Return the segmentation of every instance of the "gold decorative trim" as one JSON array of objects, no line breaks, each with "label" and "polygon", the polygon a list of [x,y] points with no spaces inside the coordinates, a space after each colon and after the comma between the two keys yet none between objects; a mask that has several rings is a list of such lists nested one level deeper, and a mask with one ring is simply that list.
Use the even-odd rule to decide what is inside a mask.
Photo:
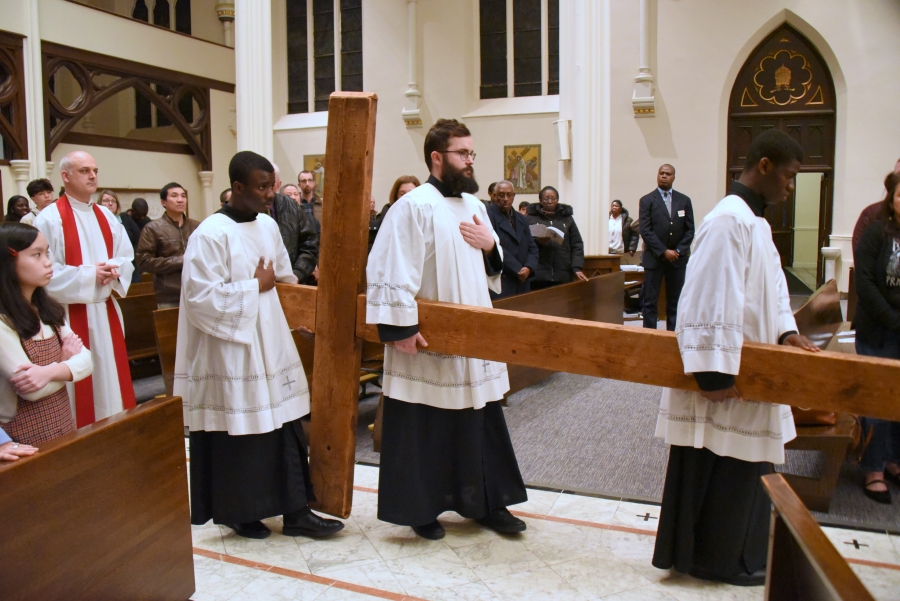
[{"label": "gold decorative trim", "polygon": [[640,115],[655,114],[655,108],[651,107],[652,108],[639,108],[635,107],[634,110],[634,114],[636,115]]}]

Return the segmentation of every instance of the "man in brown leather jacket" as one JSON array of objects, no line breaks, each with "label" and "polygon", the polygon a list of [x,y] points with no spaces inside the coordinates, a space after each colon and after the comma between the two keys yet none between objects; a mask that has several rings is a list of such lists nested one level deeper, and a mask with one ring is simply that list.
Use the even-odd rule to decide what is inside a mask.
[{"label": "man in brown leather jacket", "polygon": [[160,191],[160,199],[165,212],[162,217],[150,222],[143,228],[135,253],[135,261],[141,271],[153,274],[154,285],[159,309],[179,307],[183,258],[189,237],[200,223],[184,215],[187,207],[187,193],[181,185],[173,182],[166,185]]}]

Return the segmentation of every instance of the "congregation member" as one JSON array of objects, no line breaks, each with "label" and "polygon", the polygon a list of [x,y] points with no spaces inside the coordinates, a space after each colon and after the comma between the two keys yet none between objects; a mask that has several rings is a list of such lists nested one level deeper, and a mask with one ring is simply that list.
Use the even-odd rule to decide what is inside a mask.
[{"label": "congregation member", "polygon": [[639,208],[640,232],[644,245],[641,262],[645,272],[642,294],[643,328],[658,329],[658,303],[663,279],[666,286],[666,323],[668,331],[674,331],[676,326],[678,305],[685,278],[685,270],[688,263],[695,229],[691,198],[672,188],[675,178],[675,170],[672,165],[664,164],[659,168],[657,176],[657,188],[640,199]]},{"label": "congregation member", "polygon": [[685,279],[676,334],[686,375],[694,375],[700,392],[664,389],[655,434],[671,446],[652,565],[660,569],[673,569],[703,579],[747,586],[764,585],[771,505],[759,479],[785,460],[784,445],[796,436],[791,407],[743,399],[734,382],[741,366],[741,348],[745,342],[783,344],[818,353],[818,348],[797,332],[781,262],[770,227],[763,215],[766,206],[791,198],[802,159],[802,149],[789,135],[770,129],[752,141],[742,174],[701,224]]},{"label": "congregation member", "polygon": [[454,511],[500,533],[524,532],[526,524],[510,514],[507,507],[528,499],[499,401],[509,388],[506,364],[463,357],[442,355],[424,350],[428,345],[418,329],[417,299],[433,300],[491,308],[490,291],[501,292],[502,251],[483,203],[473,195],[479,189],[474,174],[473,136],[463,123],[440,118],[426,135],[423,156],[431,174],[426,183],[406,194],[387,214],[367,265],[367,323],[377,324],[380,339],[391,344],[385,348],[383,423],[378,499],[378,520],[411,527],[418,536],[435,541],[446,533],[437,518],[445,511]]},{"label": "congregation member", "polygon": [[511,182],[504,180],[496,184],[487,213],[494,231],[498,236],[503,253],[503,265],[500,294],[492,291],[490,296],[493,300],[530,292],[530,282],[538,267],[538,248],[531,234],[528,218],[512,209],[515,196],[514,188]]},{"label": "congregation member", "polygon": [[539,203],[529,205],[526,214],[531,225],[539,224],[559,230],[563,236],[562,240],[554,239],[548,236],[534,236],[539,250],[538,267],[534,278],[531,282],[531,289],[535,290],[570,282],[574,279],[585,282],[589,279],[583,274],[584,258],[584,247],[583,240],[573,217],[574,212],[571,206],[559,202],[559,194],[555,188],[546,185],[539,193]]},{"label": "congregation member", "polygon": [[232,192],[232,188],[227,188],[220,193],[220,207],[224,207],[228,202],[230,198]]},{"label": "congregation member", "polygon": [[235,154],[228,167],[233,193],[227,205],[203,221],[190,238],[184,259],[181,305],[178,323],[174,393],[184,399],[184,422],[189,426],[190,450],[191,523],[198,526],[210,521],[231,527],[239,536],[263,540],[272,532],[261,520],[282,514],[284,536],[325,536],[343,528],[341,521],[324,519],[311,512],[307,503],[314,501],[305,437],[299,420],[309,413],[309,392],[303,368],[275,287],[275,281],[297,283],[276,222],[268,214],[274,199],[275,172],[271,162],[256,153],[244,151]]},{"label": "congregation member", "polygon": [[34,455],[38,450],[38,448],[16,442],[0,428],[0,461],[16,461],[20,458]]},{"label": "congregation member", "polygon": [[[269,213],[277,224],[295,276],[301,284],[315,285],[318,280],[319,233],[312,218],[292,199],[279,192],[275,192]],[[280,189],[281,183],[278,166],[273,164],[275,170],[276,190]]]},{"label": "congregation member", "polygon": [[301,198],[300,203],[307,215],[311,217],[315,226],[317,234],[321,234],[322,206],[322,199],[316,194],[317,188],[316,175],[311,171],[305,170],[298,173],[298,183]]},{"label": "congregation member", "polygon": [[530,204],[526,201],[523,201],[519,203],[518,208],[519,213],[523,215],[527,215],[527,209]]},{"label": "congregation member", "polygon": [[123,223],[118,196],[112,190],[104,190],[99,194],[98,204],[108,209],[116,218],[119,223]]},{"label": "congregation member", "polygon": [[28,225],[33,225],[35,218],[40,212],[54,201],[54,189],[52,184],[47,178],[33,180],[29,183],[26,188],[27,193],[35,207],[31,209],[30,213],[22,218],[19,222]]},{"label": "congregation member", "polygon": [[632,258],[637,250],[638,237],[633,234],[633,220],[630,216],[628,210],[624,208],[621,200],[613,200],[610,206],[609,219],[609,243],[608,248],[610,254],[623,255],[627,252]]},{"label": "congregation member", "polygon": [[392,186],[387,203],[376,217],[378,220],[383,221],[389,210],[399,199],[416,188],[421,185],[420,181],[417,177],[410,175],[405,175],[397,178]]},{"label": "congregation member", "polygon": [[36,446],[76,430],[65,382],[83,381],[92,371],[91,353],[68,325],[64,307],[48,295],[46,288],[54,274],[47,239],[34,227],[21,224],[2,224],[0,228],[0,247],[7,250],[0,254],[0,347],[4,348],[0,356],[0,419],[7,434],[19,443]]},{"label": "congregation member", "polygon": [[301,199],[300,192],[298,186],[290,183],[283,185],[280,190],[281,194],[285,195],[295,201],[300,207],[301,203]]},{"label": "congregation member", "polygon": [[93,375],[69,387],[70,397],[74,391],[76,424],[79,428],[136,405],[120,314],[111,292],[126,296],[131,282],[133,250],[124,228],[108,210],[90,201],[97,188],[98,168],[93,157],[84,151],[74,151],[61,158],[60,170],[67,191],[57,201],[42,211],[34,223],[48,240],[53,266],[53,277],[46,288],[51,297],[66,306],[71,327],[90,350],[93,363]]},{"label": "congregation member", "polygon": [[[884,203],[883,199],[866,207],[860,214],[856,223],[852,234],[851,249],[855,253],[861,238],[868,226],[881,215]],[[894,167],[893,173],[900,174],[900,159],[898,159]]]},{"label": "congregation member", "polygon": [[[132,207],[123,214],[118,215],[119,220],[125,228],[129,239],[134,249],[137,249],[142,231],[145,226],[152,221],[148,216],[149,210],[149,206],[146,200],[142,198],[136,198],[132,203]],[[132,275],[131,283],[137,283],[141,281],[141,271],[138,267],[136,262],[133,262],[134,268]],[[101,193],[101,197],[111,193],[111,191],[107,190]]]},{"label": "congregation member", "polygon": [[30,214],[31,210],[28,198],[20,195],[15,195],[10,197],[7,204],[6,213],[4,221],[10,223],[18,223],[24,217]]},{"label": "congregation member", "polygon": [[[900,174],[893,172],[884,179],[885,195],[878,214],[862,233],[854,250],[854,261],[858,302],[853,324],[857,354],[897,360],[900,359]],[[900,486],[900,422],[865,417],[860,419],[864,432],[872,432],[870,441],[859,463],[865,472],[864,494],[878,503],[891,504],[891,494],[884,481],[889,479]]]},{"label": "congregation member", "polygon": [[179,307],[183,260],[188,239],[200,223],[185,215],[187,208],[187,192],[180,184],[173,182],[160,189],[160,201],[164,211],[162,217],[148,224],[143,228],[135,253],[137,266],[143,272],[152,274],[157,302],[160,309]]}]

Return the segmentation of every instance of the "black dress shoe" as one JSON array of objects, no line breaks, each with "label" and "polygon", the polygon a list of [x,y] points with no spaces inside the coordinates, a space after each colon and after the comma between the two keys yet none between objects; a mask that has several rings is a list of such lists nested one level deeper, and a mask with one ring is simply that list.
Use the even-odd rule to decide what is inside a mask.
[{"label": "black dress shoe", "polygon": [[869,498],[881,504],[891,504],[891,494],[889,490],[879,491],[874,491],[868,488],[871,485],[880,483],[885,484],[884,480],[873,480],[865,485],[864,490],[864,494]]},{"label": "black dress shoe", "polygon": [[237,523],[230,526],[235,532],[239,536],[252,539],[265,539],[271,534],[271,530],[259,520],[254,522],[242,523]]},{"label": "black dress shoe", "polygon": [[525,522],[515,517],[505,508],[501,508],[493,511],[490,515],[476,520],[480,524],[501,533],[510,534],[520,533],[526,530],[526,526]]},{"label": "black dress shoe", "polygon": [[306,536],[316,538],[326,537],[335,533],[343,529],[344,525],[341,521],[332,519],[324,519],[313,513],[308,507],[284,516],[283,521],[283,534],[286,536]]},{"label": "black dress shoe", "polygon": [[442,525],[436,520],[431,523],[419,526],[412,526],[412,528],[417,535],[428,540],[439,540],[445,537],[445,531]]},{"label": "black dress shoe", "polygon": [[689,573],[693,577],[704,580],[720,582],[737,586],[764,586],[766,579],[766,570],[765,567],[752,574],[745,573],[729,576],[723,576],[709,572],[700,568],[692,567]]}]

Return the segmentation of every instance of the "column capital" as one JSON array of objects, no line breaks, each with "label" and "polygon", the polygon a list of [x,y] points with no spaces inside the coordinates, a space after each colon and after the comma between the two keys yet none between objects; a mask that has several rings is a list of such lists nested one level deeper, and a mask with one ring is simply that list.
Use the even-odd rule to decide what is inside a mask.
[{"label": "column capital", "polygon": [[213,171],[199,171],[198,175],[204,188],[213,186],[212,185],[214,173]]},{"label": "column capital", "polygon": [[219,21],[234,21],[235,15],[235,7],[233,1],[225,1],[216,5],[215,8]]},{"label": "column capital", "polygon": [[29,180],[30,174],[31,161],[22,159],[18,160],[10,160],[9,165],[17,185],[17,193],[23,196],[27,196],[27,184]]}]

